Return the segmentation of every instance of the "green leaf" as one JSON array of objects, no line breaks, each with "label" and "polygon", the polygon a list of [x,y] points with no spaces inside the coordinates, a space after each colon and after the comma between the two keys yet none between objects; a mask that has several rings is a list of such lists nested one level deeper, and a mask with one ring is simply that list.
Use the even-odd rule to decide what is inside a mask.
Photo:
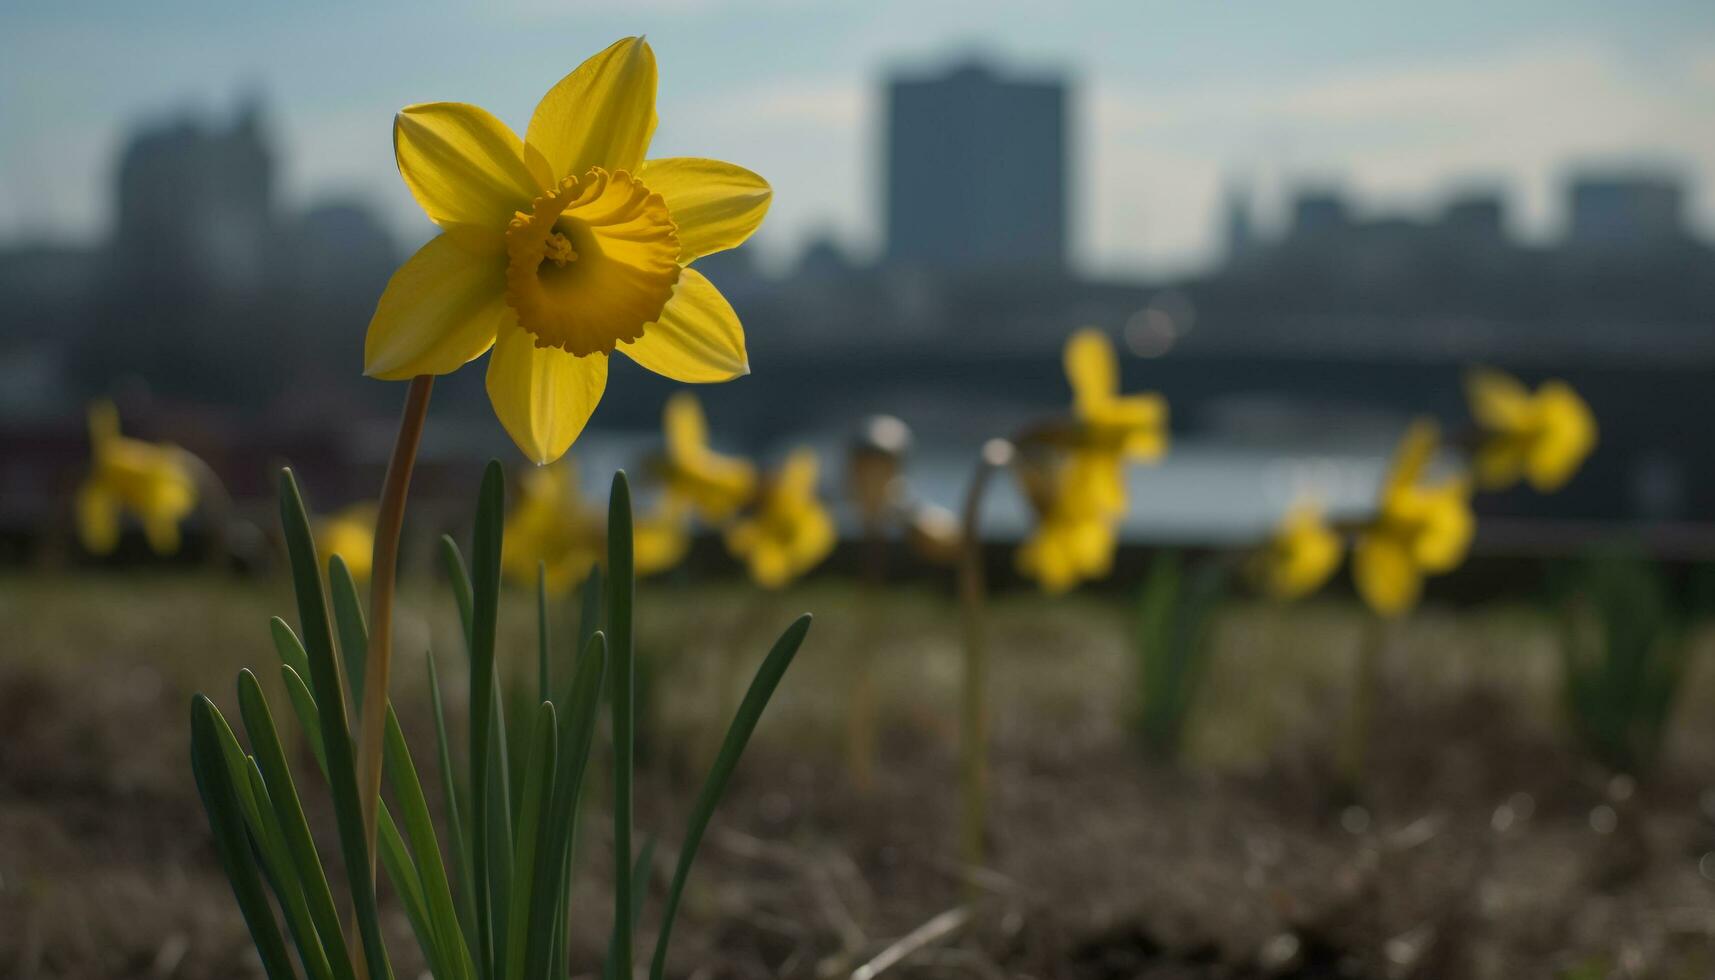
[{"label": "green leaf", "polygon": [[193,775],[207,814],[218,857],[227,876],[269,980],[295,980],[289,954],[258,874],[241,806],[214,726],[218,711],[208,698],[198,694],[192,700],[191,721],[192,727],[191,750]]},{"label": "green leaf", "polygon": [[404,819],[410,849],[424,893],[429,920],[443,964],[455,971],[442,980],[463,980],[474,976],[474,967],[458,918],[426,798],[396,713],[389,703],[385,721],[386,772]]},{"label": "green leaf", "polygon": [[652,980],[662,980],[671,933],[688,874],[709,821],[768,702],[802,643],[811,624],[811,617],[805,614],[791,624],[775,644],[759,668],[726,734],[716,759],[694,805],[664,908],[662,924],[655,948],[650,974]]},{"label": "green leaf", "polygon": [[490,773],[495,707],[494,645],[498,614],[500,556],[502,544],[504,499],[504,476],[499,462],[491,460],[485,470],[479,495],[473,546],[472,612],[469,625],[471,711],[470,744],[475,887],[477,897],[480,971],[492,977],[497,960],[496,923],[490,876],[492,834]]},{"label": "green leaf", "polygon": [[467,655],[469,651],[473,616],[472,584],[463,557],[453,539],[448,534],[441,537],[442,556],[453,592],[465,639]]},{"label": "green leaf", "polygon": [[260,808],[257,814],[258,822],[252,829],[253,837],[262,843],[260,848],[266,870],[307,975],[312,980],[332,980],[333,974],[324,948],[312,919],[297,869],[288,854],[285,839],[274,812],[264,778],[254,758],[246,757],[244,775]]},{"label": "green leaf", "polygon": [[476,925],[476,908],[473,886],[474,877],[469,844],[462,821],[458,785],[453,764],[436,659],[432,650],[425,652],[430,698],[436,728],[437,756],[445,806],[446,825],[457,864],[460,886],[457,891],[461,922],[465,937],[467,952],[477,944]]},{"label": "green leaf", "polygon": [[[648,877],[652,868],[653,857],[657,842],[655,836],[651,835],[646,837],[630,872],[632,894],[631,917],[634,922],[640,917],[647,891]],[[614,966],[615,958],[615,950],[611,942],[603,963],[603,980],[615,980]]]},{"label": "green leaf", "polygon": [[[628,480],[623,470],[615,472],[610,495],[608,525],[608,607],[609,651],[612,662],[610,704],[614,760],[613,827],[615,862],[618,868],[627,867],[633,858],[631,842],[633,815],[634,690],[635,684],[632,629],[632,614],[635,589],[633,558],[633,518]],[[613,967],[616,977],[631,978],[633,925],[630,876],[618,872],[614,876],[614,906]]]},{"label": "green leaf", "polygon": [[255,676],[247,669],[240,672],[239,697],[242,717],[254,751],[254,758],[269,789],[269,796],[288,851],[296,867],[310,916],[325,951],[328,964],[337,980],[356,980],[334,899],[310,831],[282,744],[265,697]]},{"label": "green leaf", "polygon": [[365,840],[349,731],[346,725],[347,712],[312,535],[306,509],[291,470],[284,469],[280,480],[282,524],[292,571],[302,633],[320,717],[320,724],[343,856],[369,975],[373,980],[390,980],[392,973],[382,939],[368,850]]},{"label": "green leaf", "polygon": [[542,817],[554,792],[558,728],[555,710],[551,702],[542,701],[538,709],[525,763],[522,798],[518,818],[512,889],[508,904],[510,918],[502,970],[495,971],[509,980],[523,980],[530,919],[528,912],[534,900],[533,889],[548,886],[554,876],[552,871],[544,875],[548,854],[537,849],[545,844]]},{"label": "green leaf", "polygon": [[537,846],[537,867],[550,869],[547,879],[540,877],[532,892],[527,914],[522,907],[517,912],[528,917],[528,941],[524,957],[525,977],[565,976],[549,964],[565,964],[565,917],[573,835],[576,830],[578,803],[592,746],[606,664],[605,637],[599,632],[592,636],[583,656],[579,657],[564,703],[567,709],[559,733],[558,766],[546,820],[542,824],[542,839]]},{"label": "green leaf", "polygon": [[[386,803],[382,801],[378,813],[378,851],[382,867],[399,896],[408,920],[431,968],[431,974],[450,972],[439,963],[439,951],[431,925],[421,882],[408,856],[408,850]],[[321,735],[320,712],[306,683],[291,667],[282,665],[282,676],[296,715],[325,778],[328,770],[327,756]]]},{"label": "green leaf", "polygon": [[546,576],[546,563],[539,560],[537,582],[538,668],[538,681],[537,698],[538,702],[549,701],[554,697],[551,686],[550,653],[550,638]]},{"label": "green leaf", "polygon": [[309,676],[308,658],[302,644],[287,623],[279,617],[273,617],[270,621],[271,634],[279,657],[284,664],[291,667],[302,677]]},{"label": "green leaf", "polygon": [[328,558],[330,591],[342,660],[353,706],[362,704],[364,682],[366,677],[367,633],[359,592],[346,564],[338,554]]}]

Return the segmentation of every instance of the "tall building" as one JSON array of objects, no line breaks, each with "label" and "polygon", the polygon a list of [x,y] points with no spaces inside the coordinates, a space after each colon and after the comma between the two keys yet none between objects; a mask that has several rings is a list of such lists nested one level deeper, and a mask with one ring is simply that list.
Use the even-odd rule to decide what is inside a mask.
[{"label": "tall building", "polygon": [[1570,224],[1567,241],[1574,248],[1610,252],[1636,252],[1670,246],[1681,242],[1685,236],[1683,220],[1684,190],[1680,180],[1670,175],[1639,172],[1619,172],[1607,174],[1585,174],[1574,179],[1569,188]]},{"label": "tall building", "polygon": [[1068,90],[1062,79],[1005,78],[983,63],[971,62],[931,77],[896,77],[888,84],[886,151],[886,257],[889,263],[957,272],[1061,271],[1065,268],[1068,232]]},{"label": "tall building", "polygon": [[117,220],[113,243],[120,278],[132,287],[177,292],[233,292],[257,288],[266,274],[273,226],[273,161],[258,100],[244,101],[230,127],[208,126],[188,116],[136,133],[122,151],[117,174]]}]

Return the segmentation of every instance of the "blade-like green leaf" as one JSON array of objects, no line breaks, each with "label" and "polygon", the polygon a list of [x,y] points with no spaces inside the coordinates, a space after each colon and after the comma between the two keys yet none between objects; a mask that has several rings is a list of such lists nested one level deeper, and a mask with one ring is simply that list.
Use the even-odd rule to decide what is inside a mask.
[{"label": "blade-like green leaf", "polygon": [[[633,521],[629,484],[624,471],[617,471],[613,479],[608,514],[608,628],[611,681],[610,704],[613,753],[613,837],[616,868],[628,868],[633,858],[631,840],[633,816],[634,686],[632,611],[635,589],[633,558]],[[614,904],[613,969],[620,978],[632,977],[632,907],[630,875],[614,874]]]},{"label": "blade-like green leaf", "polygon": [[309,677],[308,658],[302,644],[287,623],[279,617],[273,617],[270,621],[272,639],[282,663],[293,668],[301,677]]},{"label": "blade-like green leaf", "polygon": [[336,906],[298,795],[286,756],[265,697],[255,676],[247,669],[240,673],[239,690],[241,714],[255,754],[255,760],[268,787],[270,800],[304,891],[308,911],[325,952],[328,965],[337,980],[356,980]]},{"label": "blade-like green leaf", "polygon": [[527,913],[520,909],[518,915],[528,915],[528,938],[524,964],[526,977],[564,976],[564,972],[551,972],[551,964],[564,964],[565,921],[572,841],[575,832],[579,798],[592,744],[606,664],[605,637],[599,632],[592,636],[588,648],[579,659],[564,701],[565,713],[559,732],[558,768],[537,854],[537,867],[551,869],[545,879],[539,875]]},{"label": "blade-like green leaf", "polygon": [[441,551],[444,565],[447,571],[459,615],[468,655],[473,616],[473,603],[471,579],[462,555],[451,536],[443,535],[441,539]]},{"label": "blade-like green leaf", "polygon": [[[408,920],[434,975],[451,972],[441,965],[437,941],[432,929],[421,882],[408,856],[408,849],[386,803],[382,802],[378,811],[377,848],[382,867],[399,896]],[[307,684],[287,665],[280,670],[296,715],[325,778],[328,771],[327,756],[321,735],[320,712]]]},{"label": "blade-like green leaf", "polygon": [[758,670],[726,734],[716,759],[694,805],[663,911],[663,919],[649,973],[653,980],[661,980],[664,974],[667,951],[674,922],[686,880],[707,825],[768,702],[802,643],[811,624],[811,618],[807,613],[794,622],[777,641]]},{"label": "blade-like green leaf", "polygon": [[252,828],[255,839],[262,842],[260,849],[269,879],[274,883],[274,891],[307,976],[312,980],[332,980],[333,974],[308,906],[297,869],[290,857],[285,840],[274,811],[264,778],[254,758],[246,757],[244,774],[259,805],[259,826]]},{"label": "blade-like green leaf", "polygon": [[458,869],[459,886],[455,894],[458,900],[461,926],[464,932],[467,952],[476,946],[476,906],[472,884],[474,877],[471,863],[470,848],[461,817],[462,808],[459,799],[459,790],[452,759],[443,701],[438,678],[438,666],[432,649],[425,652],[430,698],[436,728],[437,756],[445,806],[446,825]]},{"label": "blade-like green leaf", "polygon": [[329,586],[342,661],[350,692],[351,705],[361,705],[366,674],[367,646],[367,631],[359,592],[346,563],[339,555],[331,555],[328,560]]},{"label": "blade-like green leaf", "polygon": [[558,738],[558,726],[555,709],[551,702],[543,701],[537,711],[524,769],[523,790],[518,818],[512,890],[508,903],[510,916],[502,969],[496,973],[511,980],[523,980],[530,919],[528,912],[534,900],[532,892],[539,884],[546,886],[554,875],[542,873],[547,863],[547,853],[537,849],[544,844],[542,820],[554,792]]},{"label": "blade-like green leaf", "polygon": [[313,538],[304,502],[292,472],[285,468],[280,477],[281,519],[293,576],[303,642],[308,658],[311,682],[320,711],[320,723],[340,840],[365,958],[371,980],[390,980],[392,974],[382,939],[368,849],[366,845],[349,730],[346,723],[347,710]]},{"label": "blade-like green leaf", "polygon": [[191,753],[193,774],[209,820],[217,855],[227,876],[269,980],[295,980],[289,954],[263,888],[254,859],[240,803],[213,723],[219,712],[207,698],[198,694],[192,701],[191,722],[192,726]]},{"label": "blade-like green leaf", "polygon": [[[647,890],[648,880],[653,864],[653,857],[657,842],[653,835],[648,835],[645,840],[631,869],[632,895],[631,916],[634,922],[640,917]],[[614,968],[615,950],[611,943],[603,963],[603,980],[615,980]]]},{"label": "blade-like green leaf", "polygon": [[499,461],[489,461],[480,488],[473,545],[472,611],[469,632],[471,711],[470,744],[475,886],[478,906],[479,972],[493,977],[497,958],[493,898],[490,892],[491,836],[490,788],[495,686],[494,644],[498,613],[500,560],[502,543],[504,500],[504,477]]},{"label": "blade-like green leaf", "polygon": [[547,586],[546,580],[547,574],[545,561],[539,561],[537,581],[538,667],[538,681],[537,698],[538,702],[552,700],[551,674],[549,657],[550,653],[550,637]]},{"label": "blade-like green leaf", "polygon": [[459,923],[437,838],[418,774],[396,714],[389,703],[385,721],[385,763],[387,776],[404,819],[410,850],[422,885],[429,918],[443,964],[454,971],[443,980],[468,980],[474,976],[474,966]]}]

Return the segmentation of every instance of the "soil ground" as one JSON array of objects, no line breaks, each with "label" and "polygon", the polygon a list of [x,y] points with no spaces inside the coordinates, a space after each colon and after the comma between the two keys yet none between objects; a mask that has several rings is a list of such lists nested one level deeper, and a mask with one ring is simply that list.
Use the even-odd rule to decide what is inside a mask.
[{"label": "soil ground", "polygon": [[[819,620],[764,720],[705,844],[675,936],[671,973],[689,977],[848,977],[916,932],[924,940],[888,972],[896,977],[1235,978],[1715,977],[1715,675],[1706,639],[1684,689],[1662,762],[1646,779],[1618,776],[1588,761],[1565,733],[1554,630],[1528,608],[1428,609],[1383,637],[1381,687],[1356,788],[1336,776],[1357,649],[1377,635],[1359,610],[1338,602],[1287,609],[1238,604],[1220,618],[1206,684],[1176,762],[1142,752],[1132,726],[1131,603],[1115,598],[1002,597],[992,605],[994,734],[987,862],[971,872],[956,859],[957,617],[948,597],[928,589],[866,598],[837,580],[763,599],[739,585],[645,584],[639,602],[639,651],[645,665],[639,828],[660,838],[643,936],[649,937],[686,813],[733,689],[796,611],[815,610]],[[201,575],[79,574],[0,581],[0,976],[236,978],[262,975],[211,846],[187,765],[188,696],[202,689],[231,711],[233,675],[246,665],[273,679],[267,617],[292,610],[286,582],[224,583]],[[394,696],[412,738],[429,739],[421,648],[435,644],[450,700],[463,703],[449,596],[425,583],[403,596]],[[578,861],[573,960],[590,976],[606,940],[607,837],[596,789]],[[502,649],[528,659],[535,615],[521,594],[503,612]],[[873,767],[853,766],[852,704],[876,704]],[[407,927],[391,914],[400,977],[415,976]],[[324,800],[312,821],[331,828]]]}]

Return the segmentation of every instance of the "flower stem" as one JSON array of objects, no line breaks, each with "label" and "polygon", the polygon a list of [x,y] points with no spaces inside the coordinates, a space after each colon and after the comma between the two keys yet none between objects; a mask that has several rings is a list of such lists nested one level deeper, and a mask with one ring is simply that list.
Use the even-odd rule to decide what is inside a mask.
[{"label": "flower stem", "polygon": [[382,769],[383,736],[392,648],[392,610],[394,601],[399,543],[409,485],[423,430],[433,384],[433,375],[419,375],[410,382],[396,442],[386,470],[378,508],[370,584],[370,620],[358,743],[358,781],[371,880],[375,876],[377,820]]},{"label": "flower stem", "polygon": [[988,715],[986,700],[987,674],[987,642],[985,615],[985,587],[980,529],[981,505],[996,469],[1010,462],[1013,445],[997,438],[985,445],[967,492],[961,518],[961,557],[958,569],[958,587],[963,625],[963,677],[961,711],[960,768],[961,817],[960,836],[961,856],[968,873],[982,865],[985,853]]}]

